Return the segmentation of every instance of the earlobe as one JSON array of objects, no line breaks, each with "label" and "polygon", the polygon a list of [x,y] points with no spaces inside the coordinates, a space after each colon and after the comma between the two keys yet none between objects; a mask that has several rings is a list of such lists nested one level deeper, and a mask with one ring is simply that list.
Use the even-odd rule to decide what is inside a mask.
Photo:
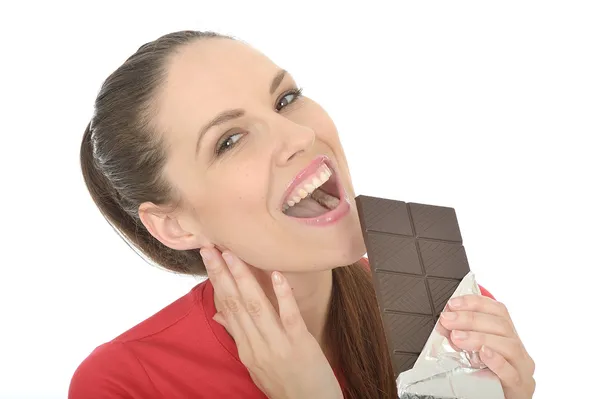
[{"label": "earlobe", "polygon": [[138,210],[140,219],[148,231],[158,240],[167,247],[177,250],[187,250],[200,248],[205,245],[204,240],[199,235],[189,232],[182,228],[178,220],[173,213],[166,212],[158,206],[148,203],[143,203]]}]

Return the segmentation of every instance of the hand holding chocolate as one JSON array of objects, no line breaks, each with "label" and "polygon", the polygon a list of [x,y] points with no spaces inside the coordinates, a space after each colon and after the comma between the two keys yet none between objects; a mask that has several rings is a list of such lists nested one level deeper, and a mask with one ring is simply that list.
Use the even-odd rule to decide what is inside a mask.
[{"label": "hand holding chocolate", "polygon": [[481,293],[473,275],[470,271],[455,212],[452,208],[404,202],[374,197],[358,196],[356,200],[375,289],[397,380],[399,397],[406,398],[504,399],[504,395],[498,378],[480,362],[478,353],[459,350],[450,341],[444,328],[437,322],[450,297]]}]

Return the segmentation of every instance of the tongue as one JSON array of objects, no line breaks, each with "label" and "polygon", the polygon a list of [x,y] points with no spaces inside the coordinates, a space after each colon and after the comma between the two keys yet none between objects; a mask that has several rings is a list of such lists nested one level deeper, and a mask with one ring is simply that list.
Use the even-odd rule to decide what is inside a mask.
[{"label": "tongue", "polygon": [[309,196],[299,202],[285,211],[286,215],[299,218],[311,218],[319,216],[328,212],[329,209],[319,204],[316,200]]}]

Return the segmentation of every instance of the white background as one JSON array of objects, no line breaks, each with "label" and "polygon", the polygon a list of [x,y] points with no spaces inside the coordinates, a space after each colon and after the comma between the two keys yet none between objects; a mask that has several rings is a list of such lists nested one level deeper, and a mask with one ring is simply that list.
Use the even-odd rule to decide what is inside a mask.
[{"label": "white background", "polygon": [[83,185],[78,163],[79,143],[91,115],[94,98],[104,78],[141,45],[167,32],[184,29],[213,30],[243,38],[293,73],[306,94],[323,104],[337,124],[347,153],[358,193],[456,208],[470,262],[480,282],[508,306],[525,344],[537,362],[538,398],[581,397],[597,394],[598,334],[595,328],[599,258],[600,197],[598,192],[600,112],[600,14],[597,2],[560,1],[361,2],[360,6],[331,2],[226,2],[217,0],[181,2],[42,2],[0,6],[1,52],[1,184],[0,365],[0,398],[65,398],[72,372],[88,353],[187,292],[199,280],[175,276],[147,265],[118,238],[97,211]]}]

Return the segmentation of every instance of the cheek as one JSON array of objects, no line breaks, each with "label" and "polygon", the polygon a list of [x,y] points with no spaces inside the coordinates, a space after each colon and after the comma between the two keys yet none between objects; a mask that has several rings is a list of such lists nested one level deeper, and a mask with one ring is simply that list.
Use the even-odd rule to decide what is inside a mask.
[{"label": "cheek", "polygon": [[241,172],[228,180],[216,186],[213,193],[207,201],[206,213],[204,211],[204,227],[212,242],[224,248],[228,248],[244,259],[251,259],[250,255],[258,248],[264,247],[263,237],[269,236],[269,227],[272,221],[268,213],[265,181],[256,179],[256,176],[251,173]]},{"label": "cheek", "polygon": [[241,225],[243,220],[247,220],[258,217],[263,216],[266,209],[267,193],[266,185],[267,183],[264,178],[258,178],[261,174],[252,172],[253,168],[249,165],[243,168],[239,168],[221,173],[217,181],[211,182],[207,185],[210,188],[205,199],[207,217],[211,219],[218,229],[225,228],[230,229],[233,222],[238,221],[237,224]]}]

